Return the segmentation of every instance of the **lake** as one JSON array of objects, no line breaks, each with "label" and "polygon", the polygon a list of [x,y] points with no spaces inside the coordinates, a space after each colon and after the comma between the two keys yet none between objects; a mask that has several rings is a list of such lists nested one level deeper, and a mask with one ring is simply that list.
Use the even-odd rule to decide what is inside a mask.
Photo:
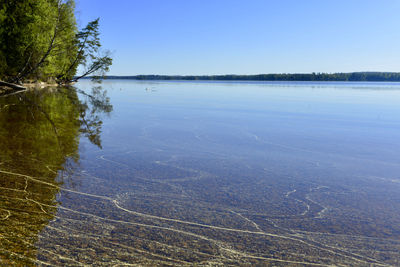
[{"label": "lake", "polygon": [[40,266],[69,265],[124,266],[131,264],[150,266],[270,265],[275,266],[299,265],[400,266],[400,83],[214,82],[176,82],[119,80],[105,81],[100,85],[85,80],[70,88],[49,88],[0,97],[0,265]]}]

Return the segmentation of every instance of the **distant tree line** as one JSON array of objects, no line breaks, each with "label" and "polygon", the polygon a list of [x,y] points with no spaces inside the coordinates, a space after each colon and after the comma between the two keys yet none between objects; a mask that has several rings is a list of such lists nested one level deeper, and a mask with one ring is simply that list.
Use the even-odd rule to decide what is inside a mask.
[{"label": "distant tree line", "polygon": [[[89,22],[85,28],[78,30],[75,15],[75,0],[0,0],[0,79],[12,83],[21,83],[28,80],[33,81],[52,81],[63,84],[75,81],[80,78],[89,75],[103,75],[108,69],[112,62],[107,52],[103,53],[100,49],[99,30],[99,19]],[[82,75],[77,75],[78,66],[82,69]]]},{"label": "distant tree line", "polygon": [[107,79],[123,79],[146,80],[187,80],[191,81],[195,80],[210,81],[381,81],[400,82],[400,73],[392,72],[353,72],[351,73],[320,73],[300,74],[302,73],[294,74],[268,74],[246,75],[221,75],[199,76],[155,75],[118,76],[107,76]]}]

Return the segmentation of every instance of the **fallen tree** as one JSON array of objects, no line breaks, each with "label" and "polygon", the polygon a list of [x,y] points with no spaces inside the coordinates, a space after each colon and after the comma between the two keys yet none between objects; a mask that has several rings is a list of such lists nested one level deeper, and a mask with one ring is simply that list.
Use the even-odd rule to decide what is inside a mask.
[{"label": "fallen tree", "polygon": [[0,80],[0,87],[3,87],[15,90],[26,90],[26,87],[19,85],[11,83],[5,82]]}]

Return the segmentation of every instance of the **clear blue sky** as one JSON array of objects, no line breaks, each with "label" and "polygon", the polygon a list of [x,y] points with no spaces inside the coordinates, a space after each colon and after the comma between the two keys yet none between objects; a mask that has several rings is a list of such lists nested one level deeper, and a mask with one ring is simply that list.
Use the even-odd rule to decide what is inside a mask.
[{"label": "clear blue sky", "polygon": [[197,74],[232,74],[338,72],[365,71],[400,71],[400,1],[395,0],[202,0],[76,0],[77,4],[76,9],[79,26],[83,26],[90,20],[100,17],[102,45],[113,52],[114,61],[110,75],[158,74],[178,75]]}]

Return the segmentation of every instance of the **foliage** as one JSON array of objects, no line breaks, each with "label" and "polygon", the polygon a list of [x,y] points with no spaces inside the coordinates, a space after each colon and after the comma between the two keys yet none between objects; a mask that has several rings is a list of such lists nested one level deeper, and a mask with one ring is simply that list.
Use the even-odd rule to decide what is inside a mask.
[{"label": "foliage", "polygon": [[18,83],[26,80],[43,81],[53,80],[59,83],[68,83],[77,79],[76,74],[79,65],[89,66],[90,70],[87,74],[83,73],[79,78],[89,74],[93,75],[99,72],[103,74],[107,71],[112,62],[109,56],[100,56],[100,44],[98,28],[98,19],[88,24],[82,31],[78,31],[74,14],[75,4],[74,0],[0,0],[0,79]]},{"label": "foliage", "polygon": [[[94,77],[103,76],[109,70],[109,66],[113,63],[108,51],[102,55],[100,49],[101,46],[99,38],[99,33],[98,29],[99,25],[99,19],[89,22],[87,26],[76,34],[75,46],[78,50],[74,56],[71,60],[67,69],[62,71],[62,73],[57,77],[61,81],[76,81],[81,78],[89,75],[98,74]],[[76,70],[79,65],[83,66],[84,69],[83,74],[77,77],[74,77]]]}]

